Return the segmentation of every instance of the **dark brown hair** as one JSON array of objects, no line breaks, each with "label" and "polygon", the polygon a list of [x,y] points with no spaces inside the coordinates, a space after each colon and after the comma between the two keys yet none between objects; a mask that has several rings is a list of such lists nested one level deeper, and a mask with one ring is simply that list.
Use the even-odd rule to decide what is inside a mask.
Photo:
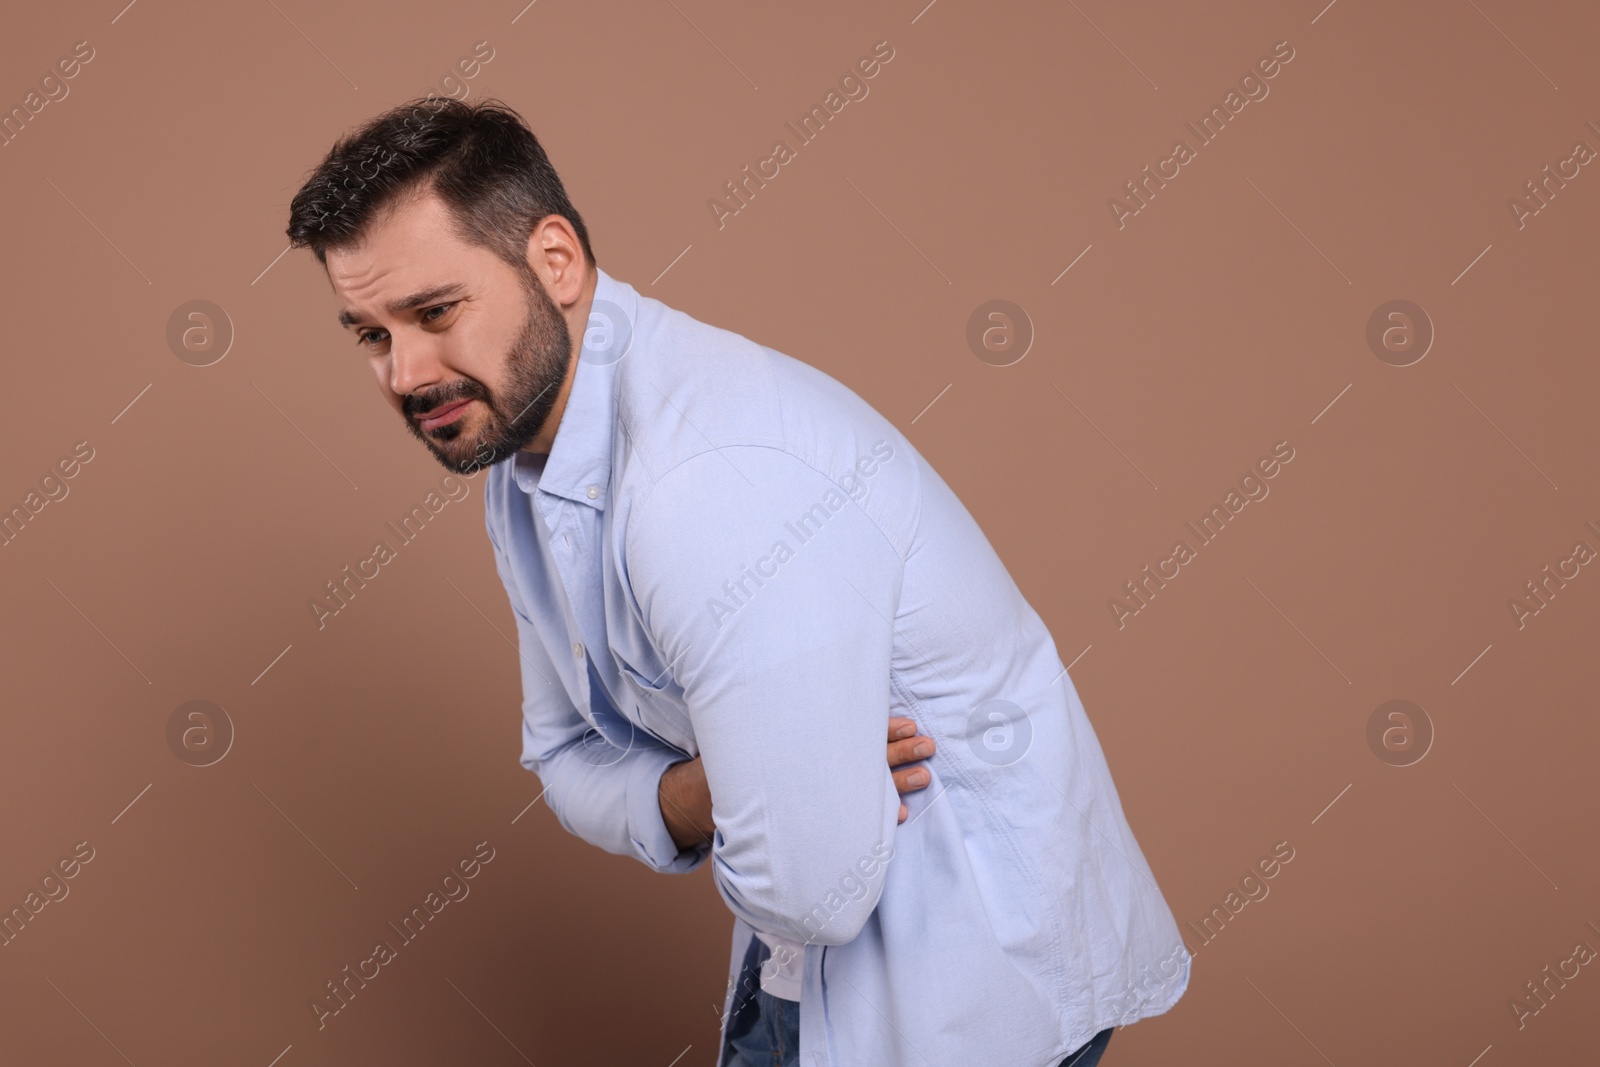
[{"label": "dark brown hair", "polygon": [[473,104],[447,98],[430,97],[398,105],[337,142],[292,198],[287,233],[293,247],[309,247],[325,266],[327,250],[356,246],[378,211],[407,194],[432,190],[447,204],[463,238],[488,249],[520,271],[527,271],[527,241],[538,220],[555,213],[570,222],[591,265],[596,262],[585,226],[536,137],[516,111],[492,97]]}]

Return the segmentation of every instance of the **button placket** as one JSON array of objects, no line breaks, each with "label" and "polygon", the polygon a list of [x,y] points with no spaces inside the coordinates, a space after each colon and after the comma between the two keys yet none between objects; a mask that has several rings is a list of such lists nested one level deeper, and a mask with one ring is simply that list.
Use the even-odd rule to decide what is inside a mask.
[{"label": "button placket", "polygon": [[[562,506],[561,511],[561,521],[562,541],[566,550],[566,559],[565,563],[570,575],[569,585],[577,585],[582,583],[583,568],[580,561],[576,558],[577,549],[574,543],[575,519],[570,506]],[[575,640],[571,648],[577,661],[582,662],[585,655],[584,645],[581,640]],[[578,616],[575,600],[573,619],[575,632],[582,633],[582,621]],[[581,541],[581,530],[577,532]]]}]

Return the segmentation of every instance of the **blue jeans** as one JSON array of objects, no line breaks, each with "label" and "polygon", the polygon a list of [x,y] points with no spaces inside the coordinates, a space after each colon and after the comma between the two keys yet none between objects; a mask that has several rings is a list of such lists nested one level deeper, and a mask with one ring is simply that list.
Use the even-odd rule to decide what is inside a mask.
[{"label": "blue jeans", "polygon": [[1096,1067],[1106,1046],[1111,1038],[1114,1029],[1108,1028],[1099,1032],[1088,1042],[1062,1060],[1059,1067]]},{"label": "blue jeans", "polygon": [[[727,1067],[799,1067],[799,1002],[773,997],[759,987],[759,974],[771,950],[758,938],[752,937],[743,966],[732,1006],[725,1050]],[[1114,1031],[1109,1028],[1098,1033],[1088,1042],[1062,1060],[1058,1067],[1096,1067]]]},{"label": "blue jeans", "polygon": [[771,996],[759,987],[760,972],[771,951],[759,938],[752,937],[742,968],[730,1014],[726,1045],[727,1067],[796,1067],[799,1063],[799,1002]]}]

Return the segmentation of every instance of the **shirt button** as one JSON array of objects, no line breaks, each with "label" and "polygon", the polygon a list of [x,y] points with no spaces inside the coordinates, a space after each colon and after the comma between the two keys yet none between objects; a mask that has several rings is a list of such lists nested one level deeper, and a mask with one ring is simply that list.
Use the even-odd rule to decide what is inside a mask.
[{"label": "shirt button", "polygon": [[589,499],[596,499],[599,494],[599,489],[598,485],[591,484],[586,489],[586,494]]},{"label": "shirt button", "polygon": [[584,653],[583,644],[575,642],[572,647],[575,657],[579,659],[583,658]]}]

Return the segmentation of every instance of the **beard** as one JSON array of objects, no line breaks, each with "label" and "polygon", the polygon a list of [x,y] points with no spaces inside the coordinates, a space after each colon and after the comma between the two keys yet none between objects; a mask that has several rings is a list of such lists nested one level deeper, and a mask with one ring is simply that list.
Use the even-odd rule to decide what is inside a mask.
[{"label": "beard", "polygon": [[[526,319],[505,360],[505,387],[496,394],[477,379],[466,377],[423,394],[408,394],[402,400],[402,416],[408,428],[450,472],[467,476],[515,454],[535,438],[553,409],[572,357],[570,332],[565,320],[532,270],[524,266],[520,272],[527,298]],[[464,428],[473,420],[470,412],[443,426],[424,431],[418,426],[417,415],[463,399],[481,401],[476,432]]]}]

